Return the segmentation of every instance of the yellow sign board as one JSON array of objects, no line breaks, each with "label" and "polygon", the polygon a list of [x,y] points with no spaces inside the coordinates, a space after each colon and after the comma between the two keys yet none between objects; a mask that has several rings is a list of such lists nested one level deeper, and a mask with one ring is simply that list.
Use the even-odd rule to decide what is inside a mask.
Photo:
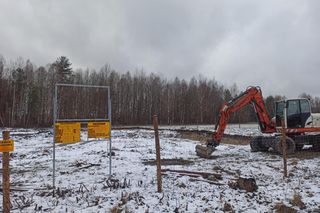
[{"label": "yellow sign board", "polygon": [[88,138],[110,138],[110,122],[89,122],[88,125]]},{"label": "yellow sign board", "polygon": [[14,150],[14,141],[10,139],[8,140],[0,140],[0,152],[13,152]]},{"label": "yellow sign board", "polygon": [[78,122],[67,122],[65,123],[56,123],[55,126],[55,142],[58,143],[70,143],[79,142],[80,140],[80,134],[81,124]]}]

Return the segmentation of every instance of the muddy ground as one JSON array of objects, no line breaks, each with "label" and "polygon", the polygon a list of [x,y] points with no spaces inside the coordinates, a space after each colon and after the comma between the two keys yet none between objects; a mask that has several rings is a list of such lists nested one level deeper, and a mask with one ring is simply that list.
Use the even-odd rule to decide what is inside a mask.
[{"label": "muddy ground", "polygon": [[[203,131],[199,130],[200,131],[194,130],[177,130],[178,134],[179,132],[178,136],[184,139],[188,139],[198,141],[205,143],[208,139],[212,138],[212,132],[207,131]],[[252,138],[253,137],[248,136],[232,135],[227,135],[225,134],[222,139],[221,143],[227,144],[242,145],[249,145]]]},{"label": "muddy ground", "polygon": [[[181,138],[186,139],[197,141],[204,144],[206,143],[206,141],[212,137],[212,133],[208,131],[204,131],[200,130],[201,131],[193,130],[178,130],[176,131],[180,134],[176,135]],[[251,136],[235,135],[229,135],[225,134],[222,139],[221,142],[223,144],[244,145],[249,145],[252,138]],[[288,156],[290,158],[307,159],[311,159],[315,158],[320,157],[320,151],[318,151],[312,150],[312,146],[311,148],[304,148],[304,149],[300,151],[296,151],[295,153]],[[270,149],[270,154],[271,154],[278,155],[271,150]]]}]

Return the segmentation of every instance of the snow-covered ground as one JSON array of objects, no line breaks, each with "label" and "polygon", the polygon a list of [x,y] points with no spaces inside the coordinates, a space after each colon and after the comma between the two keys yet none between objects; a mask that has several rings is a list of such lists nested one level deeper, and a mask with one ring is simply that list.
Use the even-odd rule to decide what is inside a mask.
[{"label": "snow-covered ground", "polygon": [[[116,212],[120,209],[129,212],[222,212],[228,205],[237,212],[273,212],[273,207],[278,203],[283,203],[289,206],[294,195],[299,195],[306,205],[306,209],[295,208],[300,212],[311,212],[320,211],[320,157],[304,159],[289,158],[288,167],[290,176],[287,180],[283,180],[282,169],[282,160],[280,156],[268,153],[252,153],[249,146],[221,144],[214,153],[214,159],[203,159],[196,156],[194,149],[198,142],[179,138],[175,131],[160,130],[161,153],[162,159],[170,159],[168,165],[162,165],[163,169],[185,170],[189,171],[217,173],[222,175],[222,179],[210,180],[199,177],[194,177],[168,172],[163,177],[163,193],[157,193],[156,176],[156,166],[142,163],[155,159],[155,144],[152,130],[133,129],[129,130],[113,130],[112,148],[116,155],[112,157],[112,179],[108,179],[109,170],[108,145],[107,141],[95,141],[56,146],[56,187],[59,187],[54,198],[52,194],[52,135],[49,131],[27,130],[20,129],[12,133],[12,137],[15,141],[15,150],[12,154],[11,161],[11,183],[12,187],[11,200],[14,212]],[[255,193],[237,189],[231,189],[227,183],[239,177],[254,177],[259,188]],[[0,199],[0,206],[2,206],[2,199]],[[83,133],[82,138],[87,138]]]}]

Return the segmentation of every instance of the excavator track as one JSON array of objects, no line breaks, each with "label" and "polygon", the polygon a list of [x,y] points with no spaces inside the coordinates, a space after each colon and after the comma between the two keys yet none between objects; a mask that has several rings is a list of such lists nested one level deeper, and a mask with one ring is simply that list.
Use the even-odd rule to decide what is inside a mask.
[{"label": "excavator track", "polygon": [[[287,149],[287,154],[291,154],[297,151],[301,151],[304,145],[311,145],[311,147],[307,150],[314,151],[320,151],[320,134],[316,134],[318,135],[294,135],[288,136],[286,137]],[[282,148],[281,137],[283,136],[275,136],[267,137],[263,136],[259,136],[253,138],[250,143],[251,150],[254,152],[262,151],[262,152],[266,151],[270,148],[271,148],[276,152],[280,154],[282,154]]]},{"label": "excavator track", "polygon": [[268,141],[268,143],[273,142],[274,138],[268,137],[259,136],[257,137],[252,138],[251,142],[250,143],[251,150],[252,152],[256,152],[263,151],[261,152],[268,151],[269,147],[264,145],[265,144],[264,142]]},{"label": "excavator track", "polygon": [[298,146],[298,151],[299,149],[301,150],[304,145],[312,145],[312,147],[308,149],[314,151],[320,151],[320,134],[315,134],[317,135],[297,135],[292,137],[296,144],[296,151]]},{"label": "excavator track", "polygon": [[[269,137],[259,136],[253,138],[250,143],[251,150],[254,152],[265,152],[269,150],[269,148],[271,148],[277,153],[282,154],[283,151],[282,146],[281,137],[283,136],[273,136]],[[286,137],[287,150],[286,148],[286,150],[287,154],[291,154],[295,152],[295,147],[296,149],[295,142],[290,137]]]}]

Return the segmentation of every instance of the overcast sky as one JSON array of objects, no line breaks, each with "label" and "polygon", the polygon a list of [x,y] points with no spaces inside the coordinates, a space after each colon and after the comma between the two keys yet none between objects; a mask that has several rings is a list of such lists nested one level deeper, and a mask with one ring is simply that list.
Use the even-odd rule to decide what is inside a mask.
[{"label": "overcast sky", "polygon": [[248,85],[260,85],[265,95],[278,94],[295,97],[304,92],[320,97],[320,0],[267,0],[263,1],[253,0],[196,0],[103,0],[99,1],[91,0],[51,0],[0,0],[0,53],[8,60],[13,60],[20,56],[33,62],[38,66],[53,62],[59,56],[64,55],[70,58],[74,68],[78,67],[99,69],[106,63],[118,71],[124,72],[143,68],[147,72],[159,73],[162,77],[172,78],[176,76],[187,79],[200,74],[208,78],[213,78],[229,87],[235,82],[240,90],[244,90]]}]

